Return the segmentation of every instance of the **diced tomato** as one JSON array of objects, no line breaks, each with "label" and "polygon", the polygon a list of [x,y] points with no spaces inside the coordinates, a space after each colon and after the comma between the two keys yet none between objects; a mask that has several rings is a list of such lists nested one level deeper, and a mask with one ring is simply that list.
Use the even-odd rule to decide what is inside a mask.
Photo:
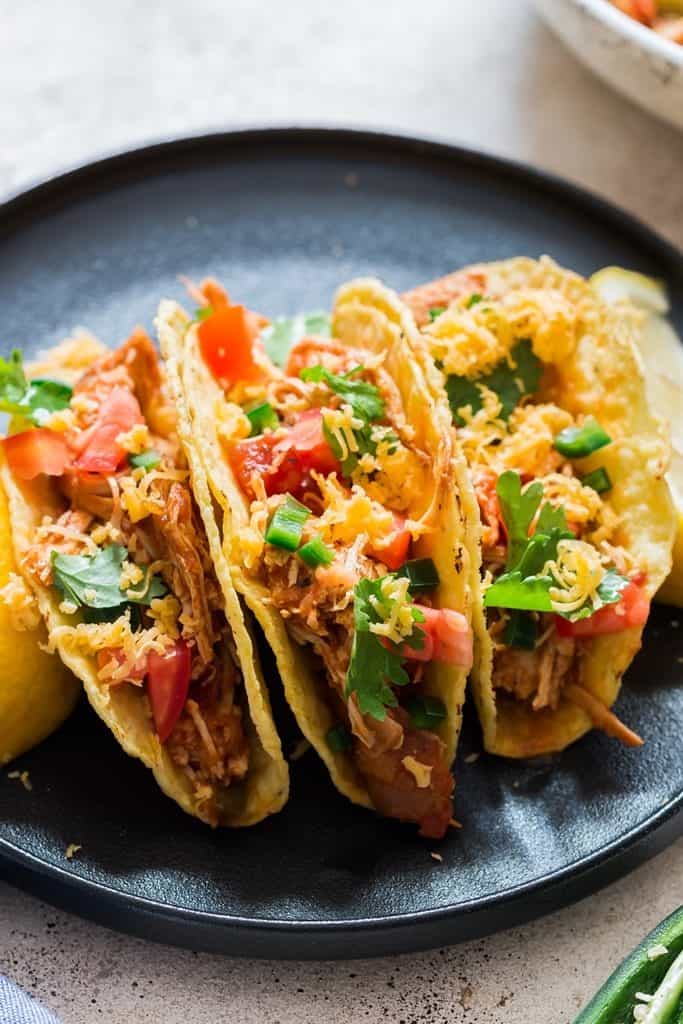
[{"label": "diced tomato", "polygon": [[220,283],[215,278],[206,278],[201,281],[199,287],[199,291],[206,304],[210,306],[214,310],[230,306],[230,302],[229,295]]},{"label": "diced tomato", "polygon": [[93,425],[85,431],[78,443],[79,454],[75,462],[76,469],[86,472],[105,474],[114,472],[126,457],[126,451],[117,441],[118,436],[131,430],[135,425],[145,423],[137,398],[125,387],[114,387],[101,406],[97,419]]},{"label": "diced tomato", "polygon": [[9,466],[14,475],[24,480],[31,480],[41,474],[52,476],[61,476],[71,461],[69,449],[62,435],[46,428],[35,428],[5,438],[2,442]]},{"label": "diced tomato", "polygon": [[[107,685],[115,685],[126,682],[139,683],[143,681],[147,673],[148,667],[148,661],[146,655],[137,660],[128,674],[125,678],[112,684],[111,680],[107,680]],[[126,658],[122,650],[113,648],[97,651],[97,665],[100,670],[113,661],[120,666],[125,662]]]},{"label": "diced tomato", "polygon": [[623,591],[619,602],[605,606],[589,617],[572,623],[559,615],[554,618],[559,636],[579,638],[616,633],[632,627],[644,625],[647,621],[650,608],[650,600],[641,584],[632,581]]},{"label": "diced tomato", "polygon": [[220,307],[199,324],[198,333],[202,355],[209,369],[217,380],[226,384],[233,384],[237,382],[252,383],[263,379],[263,368],[254,360],[254,343],[258,330],[254,330],[255,325],[247,309],[243,305],[225,306]]},{"label": "diced tomato", "polygon": [[191,670],[191,657],[189,648],[183,640],[177,640],[175,646],[162,655],[152,652],[148,656],[148,674],[147,689],[157,733],[159,740],[163,743],[168,739],[184,707],[188,694]]},{"label": "diced tomato", "polygon": [[230,453],[230,463],[245,494],[255,496],[250,481],[254,475],[262,477],[267,495],[289,493],[296,497],[302,495],[310,485],[310,473],[314,470],[324,475],[340,470],[340,465],[323,434],[321,410],[313,409],[303,413],[297,423],[289,431],[287,436],[275,438],[271,433],[240,441],[233,446]]},{"label": "diced tomato", "polygon": [[316,471],[323,475],[328,475],[334,472],[341,473],[341,466],[324,435],[322,412],[319,408],[304,411],[297,422],[289,431],[289,436],[282,441],[281,446],[294,450],[304,472]]},{"label": "diced tomato", "polygon": [[371,547],[369,549],[371,555],[384,564],[392,571],[399,569],[406,562],[411,541],[411,535],[409,530],[405,528],[405,520],[401,517],[394,514],[394,523],[395,529],[390,536],[386,545]]},{"label": "diced tomato", "polygon": [[435,609],[423,606],[418,606],[425,618],[424,622],[419,624],[425,635],[424,647],[420,650],[416,650],[404,644],[400,652],[409,660],[427,661],[431,660],[470,669],[473,659],[473,646],[472,633],[463,614],[451,609]]}]

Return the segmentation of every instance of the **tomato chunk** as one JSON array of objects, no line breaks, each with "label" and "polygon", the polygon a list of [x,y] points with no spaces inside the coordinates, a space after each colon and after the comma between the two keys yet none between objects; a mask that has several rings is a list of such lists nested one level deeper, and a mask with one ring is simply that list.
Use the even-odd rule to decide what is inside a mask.
[{"label": "tomato chunk", "polygon": [[231,448],[230,461],[242,490],[251,497],[255,495],[250,481],[254,475],[262,477],[267,495],[289,493],[296,497],[302,495],[310,486],[310,472],[316,471],[324,475],[340,470],[340,465],[323,434],[322,415],[318,408],[303,413],[299,421],[291,428],[286,436],[277,438],[268,433],[238,442]]},{"label": "tomato chunk", "polygon": [[83,435],[78,442],[79,455],[75,462],[76,468],[81,471],[105,474],[114,472],[126,457],[126,451],[117,441],[118,436],[131,430],[135,425],[145,423],[137,398],[125,387],[115,387],[103,402],[96,421]]},{"label": "tomato chunk", "polygon": [[589,617],[572,623],[559,615],[555,617],[556,630],[561,637],[573,637],[578,638],[617,633],[632,627],[644,625],[648,619],[650,607],[650,600],[641,584],[632,581],[624,588],[620,601],[611,605],[606,605]]},{"label": "tomato chunk", "polygon": [[168,739],[185,705],[189,688],[191,668],[191,657],[189,648],[183,640],[177,640],[175,646],[162,655],[152,651],[148,656],[148,670],[147,689],[157,733],[159,740],[163,743]]},{"label": "tomato chunk", "polygon": [[290,429],[288,437],[282,440],[278,450],[289,449],[293,450],[304,472],[316,471],[323,475],[328,475],[334,472],[341,473],[341,466],[324,435],[322,411],[316,408],[304,411],[295,425]]},{"label": "tomato chunk", "polygon": [[386,544],[381,546],[379,545],[369,548],[370,554],[384,564],[392,571],[398,570],[406,561],[411,541],[410,531],[405,526],[405,520],[401,517],[394,514],[394,530],[390,535]]},{"label": "tomato chunk", "polygon": [[417,605],[425,618],[425,622],[419,624],[425,635],[424,647],[420,650],[416,650],[404,644],[400,651],[407,660],[431,661],[431,660],[470,669],[473,659],[473,644],[472,633],[463,614],[451,609],[436,609]]},{"label": "tomato chunk", "polygon": [[208,367],[216,379],[222,383],[231,384],[238,382],[253,383],[262,379],[263,371],[254,358],[254,343],[255,339],[254,322],[247,309],[242,305],[222,305],[198,325],[198,333],[202,355]]},{"label": "tomato chunk", "polygon": [[31,480],[41,474],[52,476],[61,476],[71,461],[69,449],[62,435],[46,428],[35,428],[5,438],[2,442],[10,469],[20,479]]}]

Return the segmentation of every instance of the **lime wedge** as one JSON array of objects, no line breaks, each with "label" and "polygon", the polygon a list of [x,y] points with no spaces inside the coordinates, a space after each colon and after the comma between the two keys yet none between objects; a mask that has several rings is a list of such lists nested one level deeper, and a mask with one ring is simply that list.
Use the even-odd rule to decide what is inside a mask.
[{"label": "lime wedge", "polygon": [[669,423],[671,431],[672,453],[671,467],[667,478],[678,513],[678,528],[673,554],[673,567],[670,575],[658,592],[657,599],[683,607],[683,415],[683,344],[670,323],[663,317],[670,307],[663,283],[642,274],[617,267],[607,267],[597,272],[589,279],[603,300],[610,304],[625,300],[647,313],[637,342],[644,365],[648,401],[652,409]]}]

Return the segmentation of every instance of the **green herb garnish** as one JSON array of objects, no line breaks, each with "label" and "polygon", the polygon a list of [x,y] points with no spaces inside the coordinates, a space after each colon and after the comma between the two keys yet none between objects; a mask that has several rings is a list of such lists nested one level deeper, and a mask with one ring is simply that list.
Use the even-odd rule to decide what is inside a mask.
[{"label": "green herb garnish", "polygon": [[266,401],[255,406],[250,410],[245,413],[251,424],[250,438],[261,434],[267,429],[274,430],[278,428],[280,423],[277,413],[271,404]]},{"label": "green herb garnish", "polygon": [[134,455],[129,454],[128,458],[129,464],[135,468],[142,468],[146,470],[150,470],[157,467],[161,461],[161,455],[153,449],[149,449]]},{"label": "green herb garnish", "polygon": [[605,467],[600,467],[586,475],[581,479],[581,483],[585,486],[590,487],[599,494],[609,491],[612,487],[612,482]]},{"label": "green herb garnish", "polygon": [[352,738],[350,733],[346,727],[340,724],[328,730],[325,735],[325,739],[328,746],[334,753],[338,753],[346,751],[350,749],[352,745]]},{"label": "green herb garnish", "polygon": [[301,542],[304,524],[311,514],[310,510],[287,493],[284,503],[275,510],[266,531],[265,536],[266,542],[276,547],[290,551],[296,551]]},{"label": "green herb garnish", "polygon": [[468,298],[465,304],[468,309],[483,301],[484,296],[479,293],[472,293]]},{"label": "green herb garnish", "polygon": [[209,317],[214,314],[214,308],[210,305],[205,305],[207,306],[200,307],[195,310],[195,321],[201,322],[205,320]]},{"label": "green herb garnish", "polygon": [[284,367],[290,351],[297,342],[308,335],[329,336],[331,331],[331,321],[329,315],[324,312],[314,312],[306,314],[302,314],[289,318],[278,318],[261,332],[261,338],[268,356],[277,366]]},{"label": "green herb garnish", "polygon": [[72,394],[72,388],[62,382],[46,378],[37,378],[31,381],[27,380],[23,369],[22,352],[18,349],[13,349],[8,360],[0,358],[0,411],[11,415],[18,416],[35,425],[42,425],[50,413],[68,408]]},{"label": "green herb garnish", "polygon": [[321,565],[329,565],[334,560],[335,554],[334,549],[326,545],[319,536],[315,536],[310,540],[299,548],[297,553],[303,562],[311,568],[315,568]]},{"label": "green herb garnish", "polygon": [[447,377],[446,388],[454,421],[457,426],[464,426],[464,421],[457,411],[469,405],[473,414],[483,407],[482,390],[483,386],[496,394],[501,402],[500,418],[507,419],[521,398],[536,391],[542,374],[542,363],[533,352],[530,340],[525,339],[518,342],[511,350],[509,356],[515,367],[510,366],[507,359],[503,360],[489,373],[474,379],[452,375]]},{"label": "green herb garnish", "polygon": [[326,383],[334,393],[352,408],[354,416],[368,423],[379,419],[384,415],[385,403],[378,388],[374,385],[366,381],[353,379],[354,375],[363,370],[362,366],[356,367],[344,375],[333,374],[320,365],[301,370],[300,376],[302,380],[318,383]]},{"label": "green herb garnish", "polygon": [[164,596],[168,590],[161,578],[148,572],[141,582],[125,591],[120,588],[121,567],[128,556],[127,549],[119,545],[110,545],[91,555],[69,555],[53,550],[51,555],[54,584],[67,600],[78,606],[83,606],[93,609],[112,609],[128,603],[149,605],[153,599]]},{"label": "green herb garnish", "polygon": [[446,311],[447,307],[445,306],[440,306],[436,307],[433,307],[428,310],[428,315],[431,323],[432,322],[437,319],[440,315]]},{"label": "green herb garnish", "polygon": [[415,696],[408,699],[405,705],[410,717],[411,724],[416,728],[432,730],[437,729],[447,716],[446,708],[442,701],[437,698],[429,696]]},{"label": "green herb garnish", "polygon": [[[398,702],[391,687],[408,685],[410,679],[402,664],[403,658],[397,645],[389,642],[383,643],[381,638],[369,630],[371,625],[383,622],[391,612],[394,603],[382,592],[382,583],[388,577],[382,577],[374,580],[363,579],[354,587],[354,634],[350,662],[346,678],[345,694],[347,698],[355,693],[361,713],[370,715],[380,721],[386,719],[386,707],[396,707]],[[415,649],[421,649],[424,643],[424,632],[416,625],[411,636],[404,642]],[[413,621],[417,624],[424,621],[423,613],[413,605],[412,610]]]},{"label": "green herb garnish", "polygon": [[431,558],[421,558],[407,561],[402,567],[397,570],[397,577],[407,577],[409,581],[409,589],[411,593],[432,590],[439,586],[440,580],[436,566]]},{"label": "green herb garnish", "polygon": [[534,650],[538,631],[537,622],[528,611],[512,611],[503,635],[504,642],[508,647],[512,647],[529,650]]},{"label": "green herb garnish", "polygon": [[587,456],[612,442],[611,438],[593,416],[588,416],[581,426],[564,428],[554,439],[554,446],[558,452],[568,458],[579,458]]}]

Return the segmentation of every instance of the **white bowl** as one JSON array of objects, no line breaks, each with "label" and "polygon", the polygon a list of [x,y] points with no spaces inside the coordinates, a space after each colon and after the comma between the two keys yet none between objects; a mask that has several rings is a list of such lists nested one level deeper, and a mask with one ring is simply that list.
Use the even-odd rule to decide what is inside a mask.
[{"label": "white bowl", "polygon": [[535,0],[538,12],[553,31],[557,33],[578,58],[609,84],[655,115],[683,129],[683,46],[669,41],[625,15],[606,0]]}]

